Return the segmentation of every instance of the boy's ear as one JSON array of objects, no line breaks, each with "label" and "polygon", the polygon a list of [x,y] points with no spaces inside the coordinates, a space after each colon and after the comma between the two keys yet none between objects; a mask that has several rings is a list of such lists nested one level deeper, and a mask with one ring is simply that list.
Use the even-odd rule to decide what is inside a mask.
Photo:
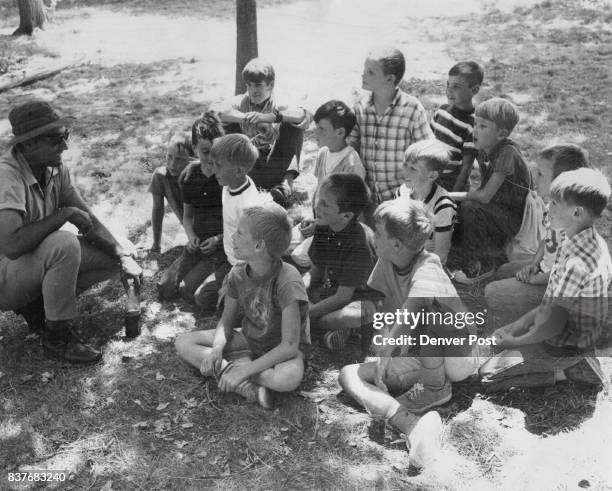
[{"label": "boy's ear", "polygon": [[498,127],[498,132],[499,136],[501,139],[506,138],[508,137],[510,133],[507,129]]},{"label": "boy's ear", "polygon": [[342,216],[348,221],[352,220],[355,215],[353,212],[348,211],[343,213],[342,212]]},{"label": "boy's ear", "polygon": [[334,131],[339,138],[347,139],[345,138],[347,137],[345,128],[341,127],[337,128]]},{"label": "boy's ear", "polygon": [[479,91],[481,87],[479,84],[477,84],[470,87],[471,92],[473,96],[477,94]]},{"label": "boy's ear", "polygon": [[433,170],[429,172],[429,177],[431,181],[435,181],[439,177],[440,173],[438,172],[439,171]]}]

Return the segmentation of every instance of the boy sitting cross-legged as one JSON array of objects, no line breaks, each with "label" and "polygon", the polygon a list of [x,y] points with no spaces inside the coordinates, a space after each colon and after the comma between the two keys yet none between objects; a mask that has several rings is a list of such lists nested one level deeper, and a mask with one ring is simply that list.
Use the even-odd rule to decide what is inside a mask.
[{"label": "boy sitting cross-legged", "polygon": [[[380,346],[377,361],[345,366],[340,373],[339,382],[343,389],[375,417],[387,418],[392,426],[409,437],[412,455],[418,448],[413,429],[419,420],[415,414],[421,414],[448,401],[452,394],[451,383],[465,379],[474,373],[478,366],[477,352],[466,344],[446,347],[423,345],[412,348],[406,345],[383,344],[380,340],[401,340],[404,335],[412,335],[419,339],[415,332],[437,337],[462,338],[469,332],[473,332],[473,326],[461,325],[457,314],[457,323],[449,326],[431,325],[422,321],[415,326],[400,322],[386,327],[374,324],[375,328],[384,330],[374,337],[374,346]],[[376,226],[375,237],[376,251],[379,258],[368,281],[368,285],[384,294],[383,312],[392,314],[399,312],[466,313],[465,309],[455,289],[443,269],[438,257],[423,249],[433,229],[431,219],[420,202],[408,199],[404,201],[395,200],[382,203],[376,210],[374,216]],[[441,430],[439,415],[431,411],[422,420],[429,420],[429,434],[419,433],[433,448]]]},{"label": "boy sitting cross-legged", "polygon": [[373,205],[392,198],[401,181],[401,171],[404,159],[404,153],[408,146],[416,141],[435,138],[428,123],[426,111],[416,98],[403,92],[398,86],[405,72],[405,59],[401,51],[394,48],[382,48],[371,51],[365,60],[362,78],[362,88],[372,92],[354,106],[357,124],[349,136],[349,142],[359,153],[366,171],[366,182],[372,193]]},{"label": "boy sitting cross-legged", "polygon": [[465,191],[468,187],[468,181],[476,155],[476,151],[473,141],[474,111],[473,97],[477,94],[483,81],[483,69],[479,64],[473,61],[464,61],[456,64],[449,70],[446,92],[448,103],[443,105],[435,111],[431,125],[436,138],[449,146],[452,150],[450,163],[445,172],[439,178],[440,185],[448,191]]},{"label": "boy sitting cross-legged", "polygon": [[[564,238],[563,229],[552,229],[548,214],[544,214],[544,223],[546,232],[535,255],[525,260],[509,262],[501,266],[496,273],[496,280],[485,287],[485,295],[490,315],[497,317],[498,321],[506,323],[538,306],[541,302],[545,292],[558,249]],[[550,201],[550,190],[551,182],[563,172],[589,166],[586,151],[578,146],[569,144],[562,144],[548,147],[541,151],[537,160],[536,177],[536,191],[546,204]]]},{"label": "boy sitting cross-legged", "polygon": [[213,172],[218,182],[223,188],[222,192],[223,244],[226,260],[222,262],[212,274],[208,276],[196,290],[194,294],[195,303],[207,310],[214,310],[218,301],[218,293],[229,270],[241,260],[235,256],[232,241],[233,234],[236,230],[240,218],[245,208],[271,201],[270,195],[259,192],[251,179],[247,174],[252,168],[258,155],[257,149],[244,134],[230,134],[215,139],[210,150],[210,158]]},{"label": "boy sitting cross-legged", "polygon": [[308,252],[312,265],[305,277],[311,303],[310,316],[314,322],[312,327],[325,332],[324,341],[327,348],[336,352],[344,348],[352,332],[363,325],[362,309],[372,296],[372,292],[368,291],[366,283],[374,263],[371,229],[357,220],[369,201],[368,190],[362,179],[356,174],[331,174],[321,183],[317,192],[315,208],[316,216],[316,226],[312,242]]},{"label": "boy sitting cross-legged", "polygon": [[244,262],[234,266],[228,275],[223,314],[215,330],[198,331],[182,335],[176,341],[176,348],[180,357],[205,375],[217,377],[219,390],[235,392],[267,408],[271,407],[271,395],[268,389],[281,392],[291,391],[298,387],[304,374],[304,355],[310,343],[307,294],[301,276],[294,267],[283,262],[280,258],[289,245],[291,234],[291,225],[284,209],[276,204],[270,203],[263,206],[255,206],[244,210],[232,240],[232,245],[236,258]]},{"label": "boy sitting cross-legged", "polygon": [[612,265],[607,245],[594,228],[594,223],[605,208],[611,193],[610,186],[602,173],[592,169],[582,168],[562,173],[551,184],[549,213],[552,229],[564,229],[566,237],[558,251],[541,305],[509,324],[496,330],[493,334],[504,351],[488,360],[480,369],[483,384],[489,391],[506,390],[512,387],[547,386],[566,379],[597,386],[605,382],[593,348],[602,337],[608,309],[608,293],[612,272]]},{"label": "boy sitting cross-legged", "polygon": [[426,250],[436,253],[444,266],[450,248],[457,207],[447,191],[440,185],[435,182],[448,163],[449,159],[447,147],[442,143],[436,140],[424,140],[409,146],[405,154],[404,173],[405,182],[398,189],[398,199],[412,198],[423,202],[428,213],[433,216],[434,232],[425,245]]},{"label": "boy sitting cross-legged", "polygon": [[223,236],[222,207],[222,189],[214,175],[210,152],[213,140],[224,134],[221,122],[215,113],[209,111],[196,120],[192,126],[192,144],[199,158],[200,168],[194,172],[191,178],[183,184],[183,226],[188,238],[188,242],[181,255],[164,273],[158,285],[159,296],[163,299],[172,299],[180,294],[185,301],[194,303],[194,293],[200,284],[220,267],[227,264],[222,241]]}]

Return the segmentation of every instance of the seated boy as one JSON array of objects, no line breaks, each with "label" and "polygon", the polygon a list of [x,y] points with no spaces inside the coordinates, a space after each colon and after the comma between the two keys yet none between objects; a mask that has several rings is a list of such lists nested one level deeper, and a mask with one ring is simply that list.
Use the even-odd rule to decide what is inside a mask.
[{"label": "seated boy", "polygon": [[[478,365],[477,356],[469,345],[444,347],[423,345],[414,349],[407,346],[381,345],[380,339],[400,338],[404,335],[429,334],[435,330],[435,337],[465,337],[461,329],[426,325],[422,322],[418,327],[399,322],[374,337],[374,345],[381,346],[378,361],[345,366],[340,373],[339,382],[343,389],[375,417],[386,418],[394,428],[409,436],[411,455],[418,446],[410,432],[419,421],[416,416],[448,401],[452,394],[450,382],[463,380],[475,372]],[[384,294],[383,312],[394,314],[399,310],[403,312],[466,312],[465,308],[436,255],[424,251],[424,245],[433,231],[433,224],[422,203],[408,199],[404,201],[395,200],[382,203],[375,211],[375,244],[379,258],[368,281],[368,285]],[[430,412],[424,418],[430,419],[433,427],[425,437],[429,445],[434,447],[442,426],[436,412]],[[409,389],[415,384],[421,384],[422,390]]]},{"label": "seated boy", "polygon": [[309,253],[312,265],[305,278],[311,303],[310,316],[315,322],[318,329],[325,331],[324,342],[327,348],[334,351],[343,350],[352,332],[362,326],[361,310],[372,294],[367,290],[366,282],[374,263],[374,254],[372,244],[372,231],[356,219],[369,202],[368,190],[362,179],[356,174],[331,174],[321,184],[316,195],[316,227]]},{"label": "seated boy", "polygon": [[240,134],[230,134],[215,139],[210,150],[210,156],[213,172],[218,182],[222,187],[223,247],[227,259],[210,275],[206,278],[196,290],[194,295],[195,303],[207,310],[214,310],[218,300],[218,293],[229,270],[241,260],[235,256],[232,238],[237,228],[239,220],[245,208],[270,201],[270,195],[259,193],[252,180],[247,174],[253,166],[258,156],[257,150],[247,136]]},{"label": "seated boy", "polygon": [[484,76],[482,67],[474,61],[464,61],[456,64],[449,70],[446,92],[448,103],[441,106],[435,111],[431,125],[434,134],[437,139],[450,146],[452,150],[450,162],[446,172],[439,177],[439,184],[448,191],[466,191],[468,187],[468,180],[475,160],[476,152],[473,141],[474,111],[473,97],[479,92]]},{"label": "seated boy", "polygon": [[255,206],[244,210],[232,239],[235,257],[243,262],[233,267],[228,276],[227,289],[223,313],[216,330],[198,331],[182,335],[176,341],[176,348],[180,357],[206,376],[216,376],[220,391],[235,392],[270,409],[272,404],[270,390],[282,392],[291,391],[298,387],[304,375],[304,355],[310,344],[307,294],[302,278],[294,267],[283,262],[280,258],[289,245],[291,234],[291,225],[284,209],[273,202],[263,206]]},{"label": "seated boy", "polygon": [[197,287],[218,268],[227,263],[225,254],[222,247],[223,229],[221,201],[222,189],[214,175],[210,151],[214,139],[223,135],[223,129],[219,119],[213,112],[207,112],[194,122],[192,126],[191,142],[199,157],[200,167],[183,186],[183,202],[184,208],[183,225],[188,238],[188,242],[180,257],[164,272],[158,286],[161,299],[171,299],[181,295],[183,299],[189,303],[194,303],[194,293]]},{"label": "seated boy", "polygon": [[518,233],[522,223],[527,193],[532,187],[531,175],[520,151],[514,142],[508,138],[519,120],[518,109],[510,102],[501,98],[492,98],[478,105],[475,111],[474,143],[479,152],[478,157],[483,173],[481,185],[478,189],[465,192],[450,192],[451,199],[461,202],[460,212],[465,263],[462,271],[455,272],[454,277],[457,282],[471,284],[492,276],[495,269],[506,260],[504,249],[505,244]]},{"label": "seated boy", "polygon": [[392,198],[401,182],[401,171],[404,159],[404,152],[410,144],[420,140],[435,138],[427,121],[427,114],[421,103],[416,98],[405,93],[397,87],[405,73],[405,58],[399,50],[392,48],[384,48],[370,52],[365,61],[362,77],[362,88],[372,93],[354,106],[357,124],[349,136],[349,143],[358,151],[366,171],[366,182],[372,193],[373,205]]},{"label": "seated boy", "polygon": [[[515,261],[502,265],[496,273],[496,281],[488,284],[485,289],[485,296],[489,310],[489,314],[504,324],[510,322],[512,318],[523,315],[540,304],[546,290],[551,270],[555,260],[557,250],[564,238],[564,230],[551,228],[547,213],[544,218],[546,234],[533,258],[521,261]],[[537,161],[536,176],[536,191],[546,204],[550,199],[550,190],[551,182],[563,172],[569,171],[588,166],[588,157],[583,149],[575,145],[567,144],[547,147],[541,152]]]},{"label": "seated boy", "polygon": [[269,190],[275,201],[285,207],[289,204],[288,199],[291,193],[293,179],[298,175],[297,169],[289,169],[293,157],[299,163],[304,131],[311,124],[311,114],[303,108],[280,104],[274,97],[275,71],[271,64],[261,58],[255,58],[248,62],[241,73],[247,88],[247,92],[234,98],[229,106],[220,109],[221,122],[239,124],[240,132],[248,136],[259,151],[257,162],[249,174],[257,187]]},{"label": "seated boy", "polygon": [[503,351],[485,362],[480,370],[483,385],[490,391],[506,390],[512,387],[548,386],[565,379],[596,385],[604,384],[604,378],[594,353],[594,347],[602,337],[608,309],[608,293],[612,272],[612,265],[607,245],[594,228],[594,223],[605,208],[611,193],[610,186],[602,173],[592,169],[583,168],[561,173],[552,183],[550,190],[550,226],[554,229],[563,229],[566,237],[558,251],[541,305],[493,333]]},{"label": "seated boy", "polygon": [[452,243],[451,242],[457,207],[446,190],[435,182],[448,164],[448,147],[436,140],[423,140],[412,145],[406,150],[404,168],[404,177],[405,181],[398,190],[398,199],[414,199],[423,202],[427,212],[433,216],[434,232],[425,245],[426,250],[437,254],[444,266]]},{"label": "seated boy", "polygon": [[164,215],[164,199],[168,201],[173,211],[181,223],[183,219],[183,202],[178,180],[179,175],[189,162],[190,157],[194,156],[192,145],[188,134],[177,133],[171,137],[168,146],[166,158],[166,166],[156,168],[153,174],[152,180],[148,190],[153,195],[152,222],[153,244],[150,250],[154,252],[160,252],[163,219]]}]

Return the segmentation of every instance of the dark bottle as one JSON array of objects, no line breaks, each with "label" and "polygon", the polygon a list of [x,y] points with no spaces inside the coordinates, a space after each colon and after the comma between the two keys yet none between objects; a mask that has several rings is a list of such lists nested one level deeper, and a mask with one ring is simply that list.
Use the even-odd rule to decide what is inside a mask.
[{"label": "dark bottle", "polygon": [[125,338],[132,339],[140,335],[141,331],[140,319],[141,314],[139,294],[133,280],[127,280],[127,293],[126,308],[124,316],[125,328]]}]

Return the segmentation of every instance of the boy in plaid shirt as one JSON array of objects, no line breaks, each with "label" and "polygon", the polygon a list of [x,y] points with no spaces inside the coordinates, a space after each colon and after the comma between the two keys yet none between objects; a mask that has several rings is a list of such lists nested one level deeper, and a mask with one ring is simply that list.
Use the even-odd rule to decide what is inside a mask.
[{"label": "boy in plaid shirt", "polygon": [[594,228],[594,223],[605,208],[611,193],[610,187],[603,173],[592,169],[582,168],[560,174],[552,183],[550,191],[551,201],[549,211],[552,228],[565,230],[566,237],[557,254],[542,304],[514,322],[495,331],[496,344],[505,350],[484,363],[480,370],[483,385],[492,391],[518,387],[546,386],[565,379],[596,385],[604,384],[604,379],[593,349],[600,339],[607,314],[607,292],[612,274],[612,264],[606,243]]},{"label": "boy in plaid shirt", "polygon": [[354,110],[357,120],[357,124],[349,136],[348,141],[359,153],[366,172],[366,183],[371,190],[374,204],[393,198],[398,187],[403,181],[402,176],[404,153],[408,146],[417,141],[435,138],[427,120],[427,115],[421,103],[416,98],[405,93],[398,86],[405,72],[405,58],[399,50],[392,48],[386,48],[369,53],[365,61],[362,77],[362,88],[371,91],[369,95],[355,105]]}]

